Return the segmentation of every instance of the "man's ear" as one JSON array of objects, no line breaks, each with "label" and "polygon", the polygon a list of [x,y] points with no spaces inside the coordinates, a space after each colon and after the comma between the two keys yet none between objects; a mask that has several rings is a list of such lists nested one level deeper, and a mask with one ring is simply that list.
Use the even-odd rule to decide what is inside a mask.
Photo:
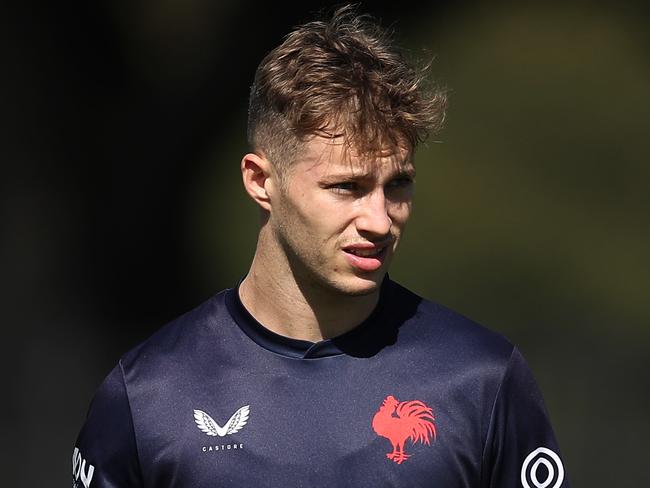
[{"label": "man's ear", "polygon": [[271,163],[266,157],[253,153],[249,153],[243,156],[241,163],[242,181],[247,192],[256,203],[265,210],[270,212],[271,208],[271,196],[273,192],[273,180]]}]

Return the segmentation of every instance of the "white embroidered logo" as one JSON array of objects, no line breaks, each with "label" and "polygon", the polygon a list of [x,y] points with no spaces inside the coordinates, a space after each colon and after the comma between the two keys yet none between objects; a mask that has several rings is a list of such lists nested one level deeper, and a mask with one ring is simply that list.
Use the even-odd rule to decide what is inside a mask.
[{"label": "white embroidered logo", "polygon": [[89,488],[91,484],[94,472],[94,466],[87,462],[83,457],[79,449],[75,446],[72,457],[72,464],[73,486],[76,486],[76,481],[81,480],[84,487]]},{"label": "white embroidered logo", "polygon": [[[531,484],[536,488],[559,488],[564,480],[564,469],[563,464],[558,455],[550,449],[543,447],[539,447],[530,453],[524,461],[521,471],[521,482],[524,488],[532,488]],[[543,480],[539,480],[539,471],[541,466],[544,466],[543,475]]]},{"label": "white embroidered logo", "polygon": [[193,409],[195,422],[197,426],[201,431],[210,436],[216,436],[223,437],[227,435],[233,434],[241,430],[246,424],[249,418],[250,412],[250,405],[245,405],[237,410],[223,427],[220,427],[209,414],[201,410]]}]

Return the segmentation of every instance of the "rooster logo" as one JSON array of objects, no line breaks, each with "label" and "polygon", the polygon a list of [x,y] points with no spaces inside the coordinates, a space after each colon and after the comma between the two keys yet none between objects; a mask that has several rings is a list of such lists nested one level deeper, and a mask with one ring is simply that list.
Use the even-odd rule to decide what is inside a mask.
[{"label": "rooster logo", "polygon": [[219,426],[210,415],[203,411],[195,409],[193,410],[195,422],[197,426],[201,431],[210,436],[216,436],[223,437],[227,435],[236,433],[244,427],[249,419],[250,411],[249,405],[245,405],[237,410],[223,427]]},{"label": "rooster logo", "polygon": [[401,402],[390,394],[384,400],[378,411],[374,415],[372,422],[372,427],[376,434],[389,440],[393,448],[392,452],[386,454],[387,458],[400,465],[411,456],[404,452],[405,441],[410,439],[412,443],[420,442],[429,446],[431,437],[435,440],[436,434],[436,429],[433,422],[435,419],[432,413],[432,409],[422,402],[418,400],[405,401]]}]

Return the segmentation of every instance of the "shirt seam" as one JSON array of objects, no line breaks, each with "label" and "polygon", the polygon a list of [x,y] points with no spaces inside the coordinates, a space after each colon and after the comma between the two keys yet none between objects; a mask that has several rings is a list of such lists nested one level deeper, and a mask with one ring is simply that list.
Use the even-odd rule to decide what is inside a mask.
[{"label": "shirt seam", "polygon": [[140,449],[135,431],[135,426],[133,417],[133,413],[127,384],[126,377],[123,364],[121,358],[118,362],[120,370],[121,377],[127,403],[129,413],[129,417],[131,424],[133,440],[136,450],[138,473],[141,485],[144,486],[144,479],[142,471],[142,465],[140,459]]},{"label": "shirt seam", "polygon": [[495,420],[494,418],[496,414],[496,406],[501,394],[502,388],[508,375],[517,348],[513,346],[499,383],[491,408],[490,417],[483,441],[483,446],[481,458],[481,465],[480,480],[482,485],[484,486],[484,467],[486,464],[486,458],[488,446],[487,444],[488,438]]}]

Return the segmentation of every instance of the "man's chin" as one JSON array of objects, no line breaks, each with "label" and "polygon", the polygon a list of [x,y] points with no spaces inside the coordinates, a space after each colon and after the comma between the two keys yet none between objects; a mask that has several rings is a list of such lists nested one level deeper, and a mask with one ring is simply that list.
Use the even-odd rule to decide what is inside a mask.
[{"label": "man's chin", "polygon": [[361,297],[371,295],[378,292],[386,275],[386,271],[382,268],[372,272],[362,272],[358,270],[341,268],[329,274],[313,274],[312,279],[317,288],[328,294],[338,295],[342,297]]},{"label": "man's chin", "polygon": [[366,296],[376,293],[380,288],[386,273],[384,272],[376,272],[372,273],[364,273],[365,276],[360,276],[358,275],[352,276],[339,285],[340,292],[348,296]]}]

